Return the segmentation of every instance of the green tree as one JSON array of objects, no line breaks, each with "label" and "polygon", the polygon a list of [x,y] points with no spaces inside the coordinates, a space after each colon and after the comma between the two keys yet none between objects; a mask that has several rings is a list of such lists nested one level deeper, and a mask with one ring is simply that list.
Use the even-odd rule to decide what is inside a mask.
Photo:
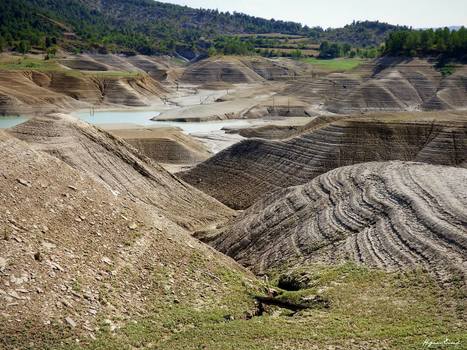
[{"label": "green tree", "polygon": [[52,46],[54,47],[49,47],[47,50],[46,57],[45,55],[45,60],[48,60],[54,57],[55,57],[56,54],[58,50],[56,46]]},{"label": "green tree", "polygon": [[218,53],[215,47],[213,46],[211,46],[208,50],[208,55],[211,57],[218,55]]},{"label": "green tree", "polygon": [[434,31],[431,29],[427,30],[409,31],[410,30],[399,31],[391,33],[386,41],[384,53],[392,55],[418,56],[433,55],[438,55],[443,58],[454,58],[461,59],[467,57],[467,30],[463,27],[456,31],[452,31],[447,28],[438,29]]},{"label": "green tree", "polygon": [[420,47],[423,53],[427,54],[428,53],[433,49],[434,39],[434,31],[432,29],[428,30],[422,31],[420,38]]},{"label": "green tree", "polygon": [[31,45],[29,41],[25,40],[20,40],[22,41],[17,42],[15,46],[15,51],[16,51],[20,53],[25,54],[29,52],[31,48]]},{"label": "green tree", "polygon": [[343,55],[345,56],[349,56],[350,53],[352,48],[350,44],[346,43],[342,46]]},{"label": "green tree", "polygon": [[298,50],[293,50],[291,53],[291,57],[295,59],[298,59],[302,57],[303,55],[302,51],[297,49]]}]

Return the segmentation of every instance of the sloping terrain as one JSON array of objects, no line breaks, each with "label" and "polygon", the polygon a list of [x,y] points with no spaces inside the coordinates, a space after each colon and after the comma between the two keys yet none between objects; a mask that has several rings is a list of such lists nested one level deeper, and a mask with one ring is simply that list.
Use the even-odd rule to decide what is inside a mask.
[{"label": "sloping terrain", "polygon": [[69,109],[82,107],[84,104],[79,101],[61,93],[48,89],[52,79],[46,74],[39,72],[0,71],[0,114],[4,115],[31,114],[37,111],[45,111],[60,108]]},{"label": "sloping terrain", "polygon": [[284,94],[300,98],[314,106],[334,113],[347,114],[376,111],[420,111],[462,109],[466,109],[467,91],[465,82],[467,78],[467,70],[465,65],[458,65],[455,69],[453,74],[445,77],[434,67],[434,63],[423,59],[409,59],[385,57],[377,60],[372,64],[366,64],[353,71],[346,73],[333,73],[317,79],[309,76],[299,77],[297,81],[291,81]]},{"label": "sloping terrain", "polygon": [[258,201],[238,218],[233,225],[216,237],[210,244],[256,272],[260,272],[289,263],[293,265],[306,261],[331,262],[351,260],[368,266],[391,270],[412,267],[419,265],[429,271],[437,273],[439,278],[448,278],[453,273],[466,278],[467,247],[467,169],[406,162],[384,162],[380,163],[367,163],[336,169],[318,177],[306,184],[276,191]]},{"label": "sloping terrain", "polygon": [[127,196],[137,202],[141,202],[154,207],[172,221],[189,229],[196,229],[206,225],[224,221],[231,214],[230,210],[216,201],[173,176],[123,141],[102,130],[66,115],[56,114],[34,118],[9,130],[10,134],[17,138],[27,142],[36,150],[44,151],[63,161],[81,173],[86,174],[104,185],[114,193]]},{"label": "sloping terrain", "polygon": [[145,74],[126,77],[95,75],[75,74],[64,72],[41,72],[32,70],[26,71],[0,71],[0,114],[6,115],[29,114],[35,114],[53,111],[85,108],[91,105],[99,105],[146,106],[156,101],[160,101],[160,97],[166,94],[167,90],[155,80]]},{"label": "sloping terrain", "polygon": [[211,154],[204,144],[190,136],[185,134],[179,128],[133,128],[129,129],[122,129],[110,130],[110,133],[123,139],[144,154],[156,162],[170,164],[191,164],[203,161],[210,157]]},{"label": "sloping terrain", "polygon": [[[99,336],[112,338],[121,327],[130,327],[142,324],[151,316],[152,331],[158,342],[170,337],[174,325],[163,323],[175,318],[175,309],[190,310],[200,316],[207,314],[221,314],[217,318],[222,320],[223,312],[240,317],[255,306],[242,284],[251,286],[255,279],[229,259],[200,243],[164,216],[164,210],[142,203],[127,195],[116,196],[102,181],[97,181],[53,156],[31,149],[29,145],[0,133],[0,349],[35,349],[70,349],[75,346],[84,347]],[[162,196],[169,182],[161,179],[167,175],[161,174],[157,183],[153,181],[152,191],[160,196],[160,202],[164,203]],[[179,190],[181,185],[170,185],[171,200],[183,202],[188,199]],[[189,204],[209,207],[208,203],[194,201]],[[120,157],[125,152],[121,146],[117,153]],[[115,140],[103,146],[110,147]],[[135,168],[139,162],[135,156]],[[83,163],[90,159],[83,157]],[[60,141],[51,136],[52,141]]]},{"label": "sloping terrain", "polygon": [[276,189],[303,184],[332,169],[363,162],[391,160],[413,160],[436,164],[467,167],[467,124],[465,115],[461,113],[455,114],[442,114],[389,115],[374,117],[350,118],[331,122],[323,125],[311,122],[312,128],[304,131],[298,136],[280,141],[271,141],[260,139],[251,139],[245,140],[221,152],[193,169],[181,174],[183,179],[232,208],[239,209],[247,208],[263,195]]},{"label": "sloping terrain", "polygon": [[0,132],[0,335],[0,348],[5,349],[58,349],[62,350],[155,348],[160,349],[250,349],[254,346],[265,349],[278,348],[291,350],[320,348],[353,349],[385,348],[397,350],[407,345],[417,349],[429,333],[435,340],[445,339],[446,331],[454,341],[465,341],[465,318],[462,314],[462,294],[454,287],[436,285],[426,272],[419,270],[405,274],[391,274],[350,264],[328,267],[321,265],[301,267],[300,275],[311,278],[313,285],[295,293],[275,288],[281,298],[289,298],[297,303],[317,302],[311,309],[294,312],[267,305],[259,306],[251,296],[266,293],[263,288],[256,287],[258,281],[229,258],[202,244],[165,217],[156,208],[135,202],[125,196],[116,196],[100,183],[77,171],[55,157],[33,150],[27,145]]},{"label": "sloping terrain", "polygon": [[223,57],[214,57],[194,63],[187,68],[181,78],[182,82],[201,85],[202,84],[216,82],[221,82],[237,84],[242,83],[250,83],[263,81],[262,77],[254,71],[245,65],[236,57],[230,57],[227,59]]},{"label": "sloping terrain", "polygon": [[60,64],[74,70],[101,72],[113,71],[116,72],[132,72],[139,71],[147,74],[157,81],[166,81],[177,67],[175,60],[169,57],[151,56],[138,55],[132,56],[128,56],[108,54],[90,54],[72,55],[59,60]]},{"label": "sloping terrain", "polygon": [[245,83],[261,82],[265,80],[278,80],[288,78],[296,74],[291,64],[287,64],[280,61],[275,61],[260,57],[245,57],[222,56],[205,59],[188,66],[181,78],[181,81],[192,84],[203,85],[201,84],[220,82],[236,84]]}]

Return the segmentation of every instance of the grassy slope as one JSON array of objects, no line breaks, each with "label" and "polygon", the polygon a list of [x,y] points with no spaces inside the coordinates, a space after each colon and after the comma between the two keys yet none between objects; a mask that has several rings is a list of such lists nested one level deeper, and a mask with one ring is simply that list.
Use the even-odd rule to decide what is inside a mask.
[{"label": "grassy slope", "polygon": [[[387,273],[347,264],[340,266],[311,266],[300,269],[313,277],[308,289],[295,292],[282,292],[280,297],[298,301],[302,296],[319,295],[331,301],[330,309],[319,308],[306,310],[293,315],[285,309],[273,308],[271,314],[246,320],[241,318],[251,301],[247,294],[255,289],[246,288],[240,277],[225,273],[222,279],[237,291],[228,295],[211,294],[206,296],[211,305],[201,311],[182,300],[179,304],[168,304],[166,300],[154,299],[154,307],[149,317],[128,325],[113,335],[109,332],[102,332],[97,340],[88,344],[74,347],[78,349],[131,349],[139,347],[161,349],[320,349],[332,346],[343,349],[361,348],[370,349],[421,349],[425,340],[442,341],[446,338],[467,345],[466,322],[463,318],[465,297],[460,286],[440,287],[425,272]],[[234,315],[235,320],[227,320],[223,317],[227,315]]]},{"label": "grassy slope", "polygon": [[360,59],[343,58],[327,60],[314,58],[305,58],[304,61],[314,66],[315,68],[330,71],[343,72],[351,70],[356,68],[360,66],[364,61]]}]

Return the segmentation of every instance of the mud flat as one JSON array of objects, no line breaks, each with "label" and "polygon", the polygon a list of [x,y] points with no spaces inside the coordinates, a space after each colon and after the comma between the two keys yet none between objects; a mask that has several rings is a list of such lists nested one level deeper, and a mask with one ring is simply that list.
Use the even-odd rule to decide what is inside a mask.
[{"label": "mud flat", "polygon": [[210,90],[200,90],[196,89],[196,94],[170,99],[170,102],[181,108],[174,108],[164,111],[153,119],[160,121],[181,121],[185,122],[192,121],[207,121],[231,119],[244,119],[261,117],[250,113],[251,110],[262,104],[269,104],[272,97],[280,87],[278,84],[241,84],[237,85],[232,89],[228,89],[220,91]]}]

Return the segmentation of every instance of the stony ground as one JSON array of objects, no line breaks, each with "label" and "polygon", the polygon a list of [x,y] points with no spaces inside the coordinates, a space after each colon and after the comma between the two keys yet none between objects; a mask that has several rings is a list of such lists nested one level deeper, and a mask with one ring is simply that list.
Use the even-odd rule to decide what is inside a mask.
[{"label": "stony ground", "polygon": [[227,313],[239,318],[255,310],[255,304],[248,291],[257,289],[255,278],[232,261],[195,240],[182,228],[144,203],[137,203],[128,196],[118,196],[103,185],[59,160],[42,152],[36,152],[22,142],[3,136],[0,145],[2,164],[0,175],[0,225],[1,229],[0,260],[0,312],[2,337],[0,348],[56,348],[62,344],[74,343],[75,338],[87,343],[97,338],[105,329],[114,334],[118,329],[158,312],[154,307],[159,303],[166,309],[181,303],[200,312],[217,312],[222,319]]}]

